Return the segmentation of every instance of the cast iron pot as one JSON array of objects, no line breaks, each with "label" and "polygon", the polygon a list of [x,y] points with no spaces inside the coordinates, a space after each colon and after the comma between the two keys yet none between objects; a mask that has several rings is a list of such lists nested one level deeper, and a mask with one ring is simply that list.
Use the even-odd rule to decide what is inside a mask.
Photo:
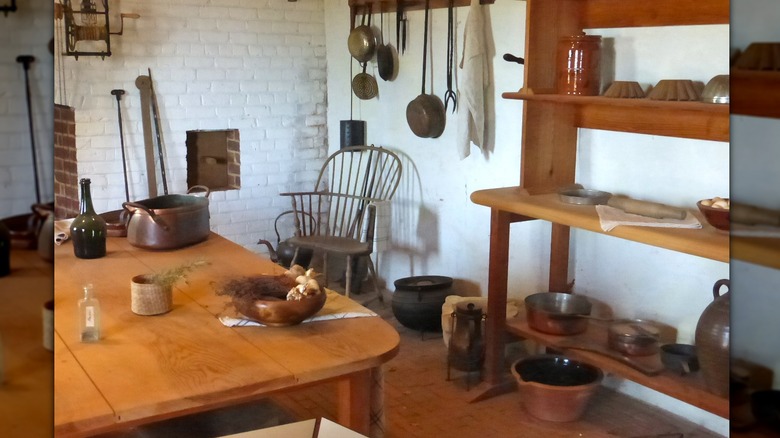
[{"label": "cast iron pot", "polygon": [[194,244],[206,240],[210,232],[209,223],[208,197],[210,193],[209,189],[203,186],[193,186],[188,193],[197,188],[205,191],[205,196],[185,195],[165,195],[140,201],[123,203],[123,207],[131,213],[127,226],[127,238],[129,243],[134,246],[146,249],[175,249]]},{"label": "cast iron pot", "polygon": [[441,331],[441,318],[442,308],[447,296],[456,294],[452,291],[453,278],[444,276],[428,275],[430,276],[417,276],[402,278],[394,281],[395,291],[392,298],[392,310],[395,317],[405,327],[416,330]]}]

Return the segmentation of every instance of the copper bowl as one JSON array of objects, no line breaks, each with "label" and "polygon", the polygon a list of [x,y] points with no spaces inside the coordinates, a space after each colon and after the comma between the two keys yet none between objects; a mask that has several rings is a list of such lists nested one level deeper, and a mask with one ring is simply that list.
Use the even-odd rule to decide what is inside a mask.
[{"label": "copper bowl", "polygon": [[709,224],[719,230],[728,231],[730,230],[730,210],[728,209],[719,208],[703,205],[701,200],[696,205],[702,213]]},{"label": "copper bowl", "polygon": [[265,325],[275,327],[282,327],[299,324],[320,311],[325,304],[327,296],[324,290],[312,295],[308,295],[298,300],[287,300],[287,293],[296,283],[291,284],[282,276],[258,276],[235,280],[234,285],[238,284],[246,290],[252,289],[251,293],[244,293],[232,296],[233,306],[243,315],[247,318]]}]

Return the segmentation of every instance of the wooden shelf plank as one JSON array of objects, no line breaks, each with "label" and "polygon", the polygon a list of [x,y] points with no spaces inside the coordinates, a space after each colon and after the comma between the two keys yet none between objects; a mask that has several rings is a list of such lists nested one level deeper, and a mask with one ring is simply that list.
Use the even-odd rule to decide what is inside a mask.
[{"label": "wooden shelf plank", "polygon": [[[528,326],[524,309],[521,309],[518,317],[507,320],[506,327],[509,332],[522,337],[533,340],[547,346],[564,351],[567,356],[588,362],[600,368],[605,371],[619,375],[645,386],[725,418],[729,418],[729,401],[727,397],[722,397],[708,391],[705,386],[701,373],[697,372],[682,376],[666,371],[654,376],[650,376],[636,370],[614,359],[598,353],[576,349],[572,349],[558,346],[567,343],[596,343],[607,346],[607,327],[602,323],[590,321],[587,331],[581,334],[569,336],[550,335],[533,330]],[[657,354],[653,356],[633,359],[646,362],[653,361],[661,362]]]},{"label": "wooden shelf plank", "polygon": [[703,219],[698,211],[688,210],[702,222],[703,229],[682,229],[620,226],[607,233],[601,229],[598,216],[594,206],[566,204],[559,201],[557,194],[528,195],[526,191],[519,187],[506,187],[476,191],[471,196],[472,202],[499,210],[539,219],[654,246],[727,263],[729,259],[729,235],[714,228]]},{"label": "wooden shelf plank", "polygon": [[775,238],[753,237],[738,237],[736,236],[731,238],[731,247],[732,255],[734,259],[776,269],[780,269],[780,239]]},{"label": "wooden shelf plank", "polygon": [[708,0],[705,7],[700,0],[664,0],[642,1],[610,0],[582,0],[583,4],[583,28],[606,28],[652,26],[690,25],[713,24],[728,24],[730,20],[730,0]]},{"label": "wooden shelf plank", "polygon": [[734,114],[763,117],[780,118],[780,72],[774,71],[757,71],[732,69],[730,79],[730,84],[731,107]]},{"label": "wooden shelf plank", "polygon": [[515,99],[533,102],[549,102],[573,105],[577,110],[573,120],[577,127],[678,137],[729,142],[729,105],[694,102],[660,101],[645,98],[639,99],[623,99],[598,96],[575,96],[555,94],[534,94],[522,90],[518,92],[506,92],[501,95],[507,99]]}]

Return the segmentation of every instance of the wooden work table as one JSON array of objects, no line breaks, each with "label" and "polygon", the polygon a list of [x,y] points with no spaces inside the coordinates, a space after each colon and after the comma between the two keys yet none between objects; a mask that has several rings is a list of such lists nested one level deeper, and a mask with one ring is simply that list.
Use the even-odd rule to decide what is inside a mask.
[{"label": "wooden work table", "polygon": [[52,402],[52,353],[43,347],[42,309],[45,302],[51,299],[52,293],[53,269],[52,264],[41,259],[35,250],[13,249],[11,253],[11,274],[0,279],[0,330],[4,367],[4,381],[0,387],[0,437],[51,437]]},{"label": "wooden work table", "polygon": [[[370,422],[370,409],[381,403],[381,365],[397,354],[400,338],[394,328],[377,316],[314,322],[283,328],[259,327],[226,327],[216,317],[229,309],[229,298],[216,295],[213,282],[228,278],[249,275],[282,273],[283,268],[213,233],[207,241],[174,251],[148,251],[133,247],[123,238],[109,238],[107,257],[91,260],[74,258],[71,244],[67,242],[56,249],[55,294],[56,317],[54,426],[55,436],[86,436],[262,398],[278,391],[286,391],[328,381],[338,381],[339,395],[338,422],[367,436],[380,426]],[[198,259],[206,259],[210,264],[195,271],[174,290],[173,310],[163,315],[141,316],[131,313],[129,281],[133,276],[169,268]],[[101,307],[101,340],[97,343],[80,343],[78,335],[77,304],[84,283],[92,283]],[[340,295],[356,310],[368,310]]]}]

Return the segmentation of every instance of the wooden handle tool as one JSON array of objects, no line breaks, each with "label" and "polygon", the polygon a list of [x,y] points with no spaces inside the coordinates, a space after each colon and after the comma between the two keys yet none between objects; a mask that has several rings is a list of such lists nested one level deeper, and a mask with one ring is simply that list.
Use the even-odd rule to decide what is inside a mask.
[{"label": "wooden handle tool", "polygon": [[654,218],[663,219],[665,218],[683,220],[686,216],[688,212],[684,209],[670,206],[664,204],[638,200],[625,197],[617,197],[613,196],[606,202],[609,206],[623,210],[625,212]]},{"label": "wooden handle tool", "polygon": [[780,226],[780,211],[744,204],[733,203],[730,207],[730,218],[732,222],[748,225],[761,225]]}]

